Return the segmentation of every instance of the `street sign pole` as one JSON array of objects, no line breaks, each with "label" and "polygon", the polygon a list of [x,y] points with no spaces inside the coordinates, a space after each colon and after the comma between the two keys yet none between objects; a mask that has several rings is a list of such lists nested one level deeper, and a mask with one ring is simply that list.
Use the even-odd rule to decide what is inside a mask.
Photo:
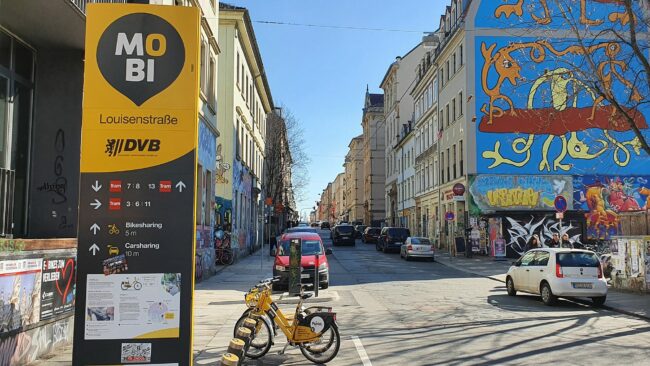
[{"label": "street sign pole", "polygon": [[[568,207],[568,203],[565,197],[561,195],[557,195],[554,201],[554,206],[556,210],[557,214],[559,218],[559,233],[560,237],[562,236],[563,226],[563,216],[566,211]],[[560,239],[560,247],[562,247],[562,242]]]}]

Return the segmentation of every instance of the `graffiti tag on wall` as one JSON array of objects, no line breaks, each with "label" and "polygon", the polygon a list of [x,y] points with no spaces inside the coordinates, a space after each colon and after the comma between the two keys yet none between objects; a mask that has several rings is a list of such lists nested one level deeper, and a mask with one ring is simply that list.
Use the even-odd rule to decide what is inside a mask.
[{"label": "graffiti tag on wall", "polygon": [[570,220],[563,221],[561,226],[559,221],[555,219],[553,215],[530,215],[522,216],[506,217],[504,223],[507,244],[506,245],[508,257],[517,257],[523,254],[529,249],[527,245],[530,241],[534,234],[539,236],[543,248],[550,241],[554,233],[558,233],[560,237],[565,234],[568,234],[572,243],[582,243],[581,235],[582,231],[581,225],[578,221]]},{"label": "graffiti tag on wall", "polygon": [[474,178],[470,186],[470,193],[474,201],[481,211],[518,210],[554,210],[554,200],[557,195],[563,195],[571,198],[573,185],[571,176],[531,176],[493,175],[481,175]]}]

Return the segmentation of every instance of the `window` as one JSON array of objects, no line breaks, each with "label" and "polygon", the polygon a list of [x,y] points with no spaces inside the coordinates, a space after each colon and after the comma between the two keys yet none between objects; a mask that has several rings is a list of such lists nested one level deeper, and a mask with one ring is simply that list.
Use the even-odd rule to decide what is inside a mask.
[{"label": "window", "polygon": [[459,56],[460,60],[459,60],[461,67],[464,64],[463,59],[463,45],[461,44],[459,48]]},{"label": "window", "polygon": [[449,127],[450,123],[450,111],[449,104],[447,104],[445,108],[446,126]]},{"label": "window", "polygon": [[533,261],[530,265],[541,266],[546,266],[548,263],[550,257],[550,253],[545,251],[537,251],[536,253],[535,251],[535,256]]},{"label": "window", "polygon": [[454,75],[457,71],[457,66],[456,53],[454,53],[453,56],[453,69]]},{"label": "window", "polygon": [[453,115],[452,121],[455,121],[457,119],[456,108],[456,98],[452,99],[452,117]]},{"label": "window", "polygon": [[441,88],[441,90],[444,85],[445,80],[444,77],[444,68],[441,68],[440,71]]},{"label": "window", "polygon": [[535,252],[527,252],[521,259],[521,266],[528,266],[532,265],[533,260],[535,255]]},{"label": "window", "polygon": [[458,96],[459,104],[459,116],[462,116],[463,114],[463,93],[464,92],[460,91]]},{"label": "window", "polygon": [[441,126],[444,130],[445,123],[444,125],[444,114],[442,108],[440,111],[440,120]]},{"label": "window", "polygon": [[446,157],[447,157],[446,164],[446,181],[450,181],[451,180],[450,169],[450,150],[451,149],[447,148],[447,152]]},{"label": "window", "polygon": [[464,175],[463,166],[463,140],[460,140],[458,143],[458,156],[460,159],[460,174],[461,176]]},{"label": "window", "polygon": [[201,42],[200,49],[200,89],[204,94],[208,94],[206,92],[206,67],[207,67],[206,63],[207,59],[206,54],[206,46],[205,42]]},{"label": "window", "polygon": [[242,63],[241,68],[241,86],[240,90],[242,93],[243,96],[244,88],[244,66]]},{"label": "window", "polygon": [[[202,166],[198,163],[196,169],[196,193],[197,191],[196,197],[197,201],[201,200],[202,196],[204,181],[204,176]],[[196,225],[203,225],[202,214],[202,207],[201,202],[196,202]]]},{"label": "window", "polygon": [[445,183],[444,166],[445,157],[445,153],[443,152],[441,153],[440,168],[440,177],[441,183]]},{"label": "window", "polygon": [[446,80],[449,81],[450,79],[450,62],[448,59],[446,62],[446,71],[445,69],[446,75]]},{"label": "window", "polygon": [[213,109],[215,106],[215,90],[216,86],[215,83],[216,69],[215,64],[215,60],[211,55],[209,63],[208,91],[208,103]]},{"label": "window", "polygon": [[237,52],[236,59],[236,69],[237,77],[236,82],[238,87],[241,89],[240,80],[240,57],[239,52]]},{"label": "window", "polygon": [[457,162],[457,156],[456,145],[454,144],[452,148],[453,150],[453,179],[456,179],[457,177],[457,168],[456,170]]}]

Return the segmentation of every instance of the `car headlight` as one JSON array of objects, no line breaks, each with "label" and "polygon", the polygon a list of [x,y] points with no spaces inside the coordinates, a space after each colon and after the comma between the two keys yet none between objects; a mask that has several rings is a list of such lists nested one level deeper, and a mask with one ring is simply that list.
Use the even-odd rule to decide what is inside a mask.
[{"label": "car headlight", "polygon": [[319,270],[324,270],[328,269],[327,264],[324,263],[319,265]]},{"label": "car headlight", "polygon": [[276,270],[281,271],[286,271],[286,267],[285,266],[277,265],[275,267]]}]

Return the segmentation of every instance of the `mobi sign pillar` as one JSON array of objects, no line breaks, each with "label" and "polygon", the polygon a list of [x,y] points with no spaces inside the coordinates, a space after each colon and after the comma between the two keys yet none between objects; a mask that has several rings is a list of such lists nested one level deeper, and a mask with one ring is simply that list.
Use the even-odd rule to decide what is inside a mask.
[{"label": "mobi sign pillar", "polygon": [[73,365],[159,364],[190,365],[192,361],[192,303],[194,282],[196,151],[198,129],[199,51],[199,13],[197,8],[142,5],[89,4],[87,13],[86,46],[81,159],[78,247],[78,267],[73,358]]}]

